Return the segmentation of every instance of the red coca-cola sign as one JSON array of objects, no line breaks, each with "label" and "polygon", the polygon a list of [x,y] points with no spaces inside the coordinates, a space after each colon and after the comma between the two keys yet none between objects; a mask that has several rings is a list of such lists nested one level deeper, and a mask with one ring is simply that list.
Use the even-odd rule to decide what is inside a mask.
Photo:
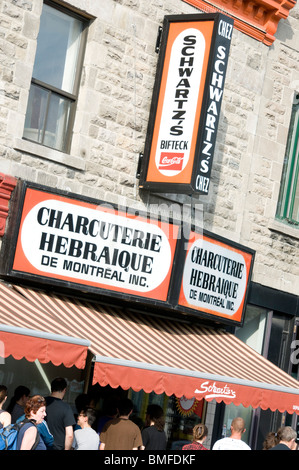
[{"label": "red coca-cola sign", "polygon": [[161,152],[159,165],[159,169],[161,169],[173,171],[179,171],[182,169],[184,157],[184,153],[163,152]]}]

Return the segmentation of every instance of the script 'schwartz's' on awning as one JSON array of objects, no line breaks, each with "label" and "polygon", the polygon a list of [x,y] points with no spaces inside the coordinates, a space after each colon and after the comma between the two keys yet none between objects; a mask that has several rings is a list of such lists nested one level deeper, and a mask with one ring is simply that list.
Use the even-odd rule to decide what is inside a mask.
[{"label": "script 'schwartz's' on awning", "polygon": [[213,400],[258,408],[285,411],[299,414],[299,382],[253,350],[235,336],[223,330],[203,327],[193,323],[175,321],[121,309],[112,308],[61,296],[57,296],[26,288],[14,287],[40,310],[49,312],[54,323],[63,324],[70,336],[78,335],[91,341],[90,348],[95,357],[93,382],[105,386],[129,388],[139,391],[173,394],[179,397]]}]

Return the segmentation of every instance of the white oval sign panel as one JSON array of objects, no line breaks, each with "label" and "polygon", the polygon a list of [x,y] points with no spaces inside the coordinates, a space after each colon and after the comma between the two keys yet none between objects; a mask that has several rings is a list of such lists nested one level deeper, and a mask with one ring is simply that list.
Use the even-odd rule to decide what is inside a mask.
[{"label": "white oval sign panel", "polygon": [[180,299],[180,304],[188,306],[211,314],[228,317],[241,316],[247,287],[250,265],[251,255],[241,251],[225,245],[217,241],[204,236],[195,240],[190,246],[187,255],[184,269]]},{"label": "white oval sign panel", "polygon": [[148,223],[146,218],[138,217],[127,217],[117,212],[107,211],[100,206],[92,208],[70,203],[66,199],[50,198],[30,205],[27,197],[27,208],[23,216],[15,257],[13,269],[21,271],[44,275],[59,279],[108,288],[125,292],[129,290],[137,295],[145,295],[162,286],[164,281],[170,276],[174,248],[170,243],[166,232],[157,223]]}]

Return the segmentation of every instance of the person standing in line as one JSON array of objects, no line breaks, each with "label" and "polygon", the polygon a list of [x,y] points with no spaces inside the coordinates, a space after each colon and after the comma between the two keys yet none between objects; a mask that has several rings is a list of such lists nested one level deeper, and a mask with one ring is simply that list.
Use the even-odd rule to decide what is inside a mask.
[{"label": "person standing in line", "polygon": [[104,426],[108,421],[117,417],[118,413],[118,411],[114,401],[110,400],[104,402],[103,411],[102,415],[98,418],[97,424],[97,428],[96,429],[99,436]]},{"label": "person standing in line", "polygon": [[278,429],[277,433],[272,433],[274,434],[275,444],[274,446],[268,449],[269,450],[296,450],[297,448],[296,440],[297,438],[297,433],[290,426],[286,426]]},{"label": "person standing in line", "polygon": [[74,437],[73,448],[76,450],[99,450],[99,436],[97,432],[92,428],[95,422],[97,417],[95,409],[89,407],[84,409],[79,413],[78,417],[77,422],[80,428],[74,431]]},{"label": "person standing in line", "polygon": [[131,400],[127,398],[128,399],[121,400],[117,407],[119,413],[119,417],[108,421],[104,426],[100,436],[101,443],[100,446],[100,450],[137,450],[143,446],[141,432],[138,426],[130,420],[130,416],[133,410],[133,404]]},{"label": "person standing in line", "polygon": [[208,434],[208,428],[203,424],[198,424],[194,426],[193,431],[193,442],[189,444],[184,445],[181,450],[208,450],[207,448],[203,446],[204,441],[205,441]]},{"label": "person standing in line", "polygon": [[118,415],[118,411],[114,401],[112,401],[108,400],[108,401],[104,403],[103,411],[103,415],[98,418],[96,429],[99,436],[100,438],[100,435],[105,424],[112,419],[116,418]]},{"label": "person standing in line", "polygon": [[11,423],[15,424],[19,417],[23,415],[24,413],[24,409],[29,398],[30,394],[30,389],[25,386],[21,385],[16,388],[14,392],[14,396],[12,397],[8,406],[6,410],[8,412],[11,414]]},{"label": "person standing in line", "polygon": [[91,404],[91,400],[87,393],[82,393],[78,395],[75,400],[75,405],[77,413],[74,416],[74,417],[77,422],[74,428],[74,431],[78,429],[80,429],[80,427],[78,423],[78,417],[80,413],[83,409],[90,408],[94,408]]},{"label": "person standing in line", "polygon": [[5,402],[7,398],[7,387],[4,385],[0,385],[0,429],[1,429],[11,424],[11,414],[6,411],[2,409]]},{"label": "person standing in line", "polygon": [[73,441],[73,427],[76,423],[71,406],[63,401],[67,388],[67,384],[65,378],[55,378],[51,384],[51,396],[46,397],[46,401],[47,423],[50,431],[54,439],[53,446],[53,450],[71,450]]},{"label": "person standing in line", "polygon": [[167,441],[165,432],[164,431],[165,422],[163,410],[159,405],[153,404],[148,406],[146,416],[146,427],[142,431],[142,439],[145,450],[165,450]]},{"label": "person standing in line", "polygon": [[277,444],[277,438],[274,436],[277,436],[277,433],[271,432],[269,432],[266,437],[263,443],[263,447],[262,450],[269,450]]},{"label": "person standing in line", "polygon": [[223,438],[215,442],[211,450],[252,450],[246,443],[242,441],[242,435],[246,432],[245,425],[245,421],[240,417],[236,417],[238,418],[234,418],[231,424],[231,436]]},{"label": "person standing in line", "polygon": [[46,450],[46,446],[37,429],[37,424],[41,424],[46,415],[46,403],[44,398],[39,395],[35,395],[27,400],[25,408],[25,416],[28,421],[20,429],[17,439],[17,450]]},{"label": "person standing in line", "polygon": [[[43,441],[46,446],[47,450],[52,450],[53,446],[53,437],[49,430],[47,423],[44,419],[37,423],[37,429]],[[25,412],[16,422],[16,424],[21,423],[26,419]]]}]

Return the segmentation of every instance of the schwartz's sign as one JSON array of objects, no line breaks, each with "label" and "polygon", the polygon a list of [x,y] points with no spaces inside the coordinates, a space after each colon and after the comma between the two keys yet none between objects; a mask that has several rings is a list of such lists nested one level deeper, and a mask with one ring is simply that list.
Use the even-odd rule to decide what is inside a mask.
[{"label": "schwartz's sign", "polygon": [[158,66],[147,137],[140,178],[140,187],[158,192],[178,192],[208,194],[210,183],[211,172],[225,79],[228,58],[233,28],[233,20],[221,14],[183,15],[165,17],[163,40]]},{"label": "schwartz's sign", "polygon": [[162,219],[148,214],[135,213],[127,208],[121,208],[78,196],[29,183],[19,182],[15,198],[15,213],[11,215],[9,229],[3,242],[0,271],[7,278],[29,281],[39,287],[48,286],[75,292],[82,292],[159,306],[169,310],[238,324],[242,323],[253,263],[254,251],[212,234],[197,232],[188,225],[178,221]]}]

